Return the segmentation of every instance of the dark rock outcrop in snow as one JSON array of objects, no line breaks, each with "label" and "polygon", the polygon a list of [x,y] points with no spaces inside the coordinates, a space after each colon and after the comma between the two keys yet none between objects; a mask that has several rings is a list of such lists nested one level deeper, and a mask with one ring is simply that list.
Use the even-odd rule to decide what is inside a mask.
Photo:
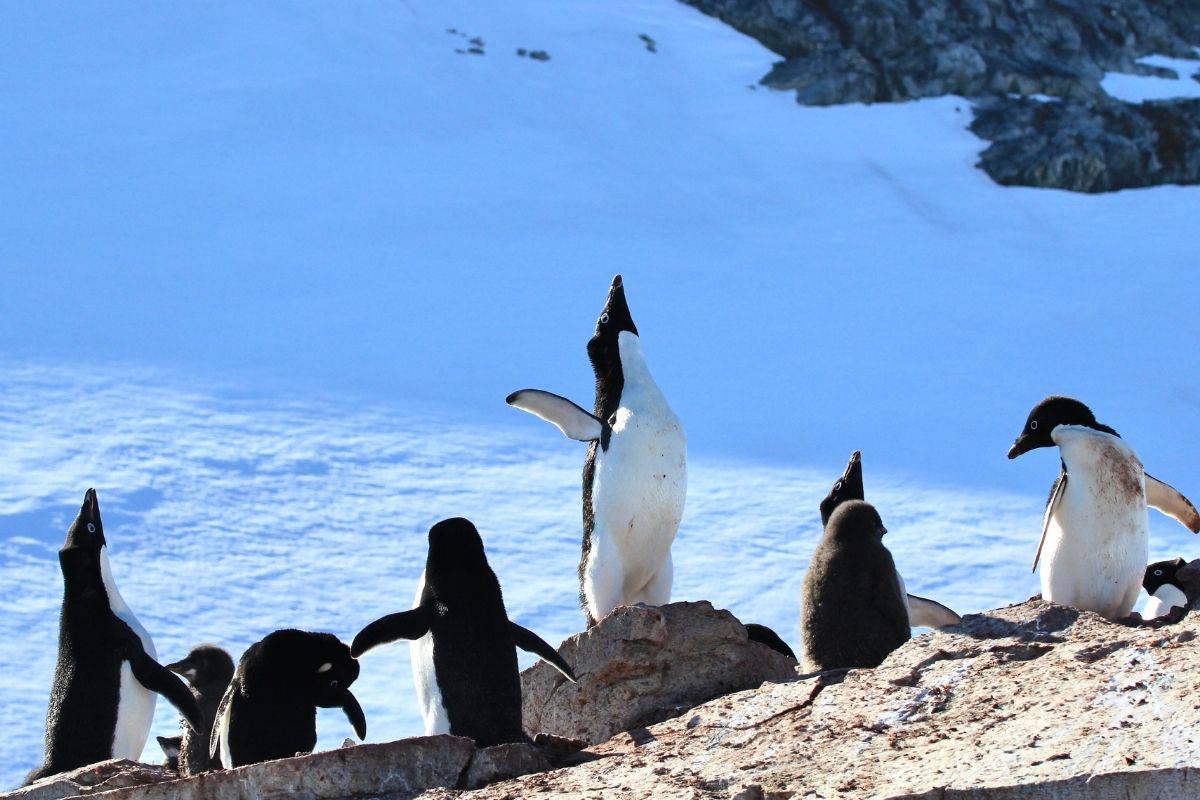
[{"label": "dark rock outcrop in snow", "polygon": [[[984,137],[992,130],[1005,134],[1004,145],[993,148],[980,164],[997,182],[1097,191],[1165,183],[1196,183],[1196,170],[1165,162],[1160,152],[1176,149],[1173,132],[1180,131],[1192,151],[1200,147],[1194,123],[1180,124],[1179,119],[1194,119],[1194,109],[1181,102],[1163,102],[1140,108],[1109,98],[1099,84],[1106,71],[1172,77],[1171,71],[1136,63],[1151,54],[1194,59],[1200,42],[1200,3],[1169,0],[884,0],[683,0],[762,42],[784,58],[761,82],[771,88],[795,91],[799,103],[810,105],[896,101],[949,94],[991,98],[986,106],[987,120],[974,128]],[[1020,96],[1038,94],[1062,99],[1056,110],[1028,114]],[[1011,118],[1011,124],[996,124],[997,115]],[[1132,152],[1154,157],[1127,160]]]}]

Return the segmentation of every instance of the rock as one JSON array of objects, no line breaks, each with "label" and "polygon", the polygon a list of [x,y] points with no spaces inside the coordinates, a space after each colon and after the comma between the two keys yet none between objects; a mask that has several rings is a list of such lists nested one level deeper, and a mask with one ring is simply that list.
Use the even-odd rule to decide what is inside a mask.
[{"label": "rock", "polygon": [[[897,101],[950,94],[985,99],[972,130],[994,142],[982,155],[981,166],[999,183],[1095,192],[1166,183],[1193,184],[1200,182],[1200,137],[1194,100],[1163,101],[1136,106],[1109,98],[1100,83],[1107,71],[1162,75],[1171,71],[1136,63],[1153,53],[1192,59],[1200,42],[1200,4],[1145,0],[932,0],[915,4],[899,0],[683,0],[751,36],[784,57],[760,82],[773,89],[794,91],[798,102],[808,105]],[[1049,95],[1063,100],[1056,106],[1038,102],[1029,95]]]},{"label": "rock", "polygon": [[709,699],[771,681],[796,680],[795,661],[747,638],[745,628],[729,613],[703,601],[674,603],[659,607],[619,607],[591,629],[567,639],[558,650],[574,670],[579,682],[571,685],[551,666],[540,661],[522,673],[523,717],[526,731],[542,731],[594,743],[604,741],[617,733],[652,724],[677,715]]},{"label": "rock", "polygon": [[121,788],[142,786],[175,779],[175,773],[160,766],[153,766],[122,759],[113,759],[84,767],[76,770],[48,777],[30,786],[21,788],[0,797],[24,800],[55,800],[62,798],[97,794]]},{"label": "rock", "polygon": [[552,769],[549,760],[534,746],[523,744],[504,744],[478,750],[472,759],[465,777],[465,789],[476,789],[499,780],[503,780]]},{"label": "rock", "polygon": [[471,795],[480,800],[530,796],[733,797],[758,798],[815,797],[928,798],[1106,800],[1196,796],[1200,772],[1200,708],[1194,701],[1193,677],[1200,668],[1200,616],[1191,613],[1178,624],[1144,629],[1111,623],[1094,614],[1037,600],[984,614],[966,616],[962,625],[919,636],[898,649],[876,670],[852,670],[840,684],[821,687],[814,679],[773,684],[719,698],[632,736],[622,734],[590,749],[597,761],[495,784]]}]

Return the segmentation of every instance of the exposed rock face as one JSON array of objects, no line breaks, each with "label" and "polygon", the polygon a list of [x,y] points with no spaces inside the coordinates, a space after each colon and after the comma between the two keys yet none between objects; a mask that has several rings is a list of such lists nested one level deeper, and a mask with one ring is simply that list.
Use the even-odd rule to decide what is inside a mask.
[{"label": "exposed rock face", "polygon": [[[591,750],[597,761],[496,784],[470,796],[481,798],[549,796],[682,798],[686,797],[743,798],[828,797],[1100,800],[1196,797],[1200,789],[1200,715],[1193,677],[1200,668],[1200,620],[1192,613],[1179,623],[1158,628],[1126,628],[1088,612],[1035,601],[985,614],[968,616],[962,625],[917,637],[896,651],[875,671],[852,671],[842,683],[822,688],[815,679],[770,685],[716,699],[677,718],[633,734],[621,734]],[[446,792],[432,791],[425,797],[448,797]]]},{"label": "exposed rock face", "polygon": [[796,662],[766,646],[749,640],[744,627],[729,613],[703,601],[674,603],[659,607],[620,607],[591,629],[567,639],[559,648],[565,660],[572,665],[579,682],[571,685],[553,667],[540,661],[522,674],[524,723],[527,731],[543,731],[592,743],[602,742],[617,733],[659,722],[715,697],[771,681],[795,680]]},{"label": "exposed rock face", "polygon": [[[990,98],[989,120],[972,129],[990,139],[992,132],[1003,134],[980,165],[999,182],[1095,191],[1165,183],[1196,183],[1200,176],[1185,166],[1166,165],[1158,151],[1176,148],[1170,133],[1158,138],[1164,127],[1188,137],[1186,149],[1196,150],[1194,109],[1172,109],[1172,103],[1156,103],[1146,111],[1108,98],[1099,83],[1107,71],[1171,76],[1170,71],[1138,64],[1137,59],[1156,54],[1195,59],[1200,40],[1200,3],[1158,0],[931,0],[918,3],[894,0],[682,0],[755,38],[784,58],[761,82],[772,88],[795,91],[799,103],[810,105],[896,101],[949,94]],[[1009,125],[997,125],[995,117],[1010,95],[1051,95],[1063,99],[1056,112],[1027,113],[1020,107],[1008,111]],[[1192,121],[1185,125],[1173,119],[1181,116]],[[1131,145],[1112,141],[1123,136]]]}]

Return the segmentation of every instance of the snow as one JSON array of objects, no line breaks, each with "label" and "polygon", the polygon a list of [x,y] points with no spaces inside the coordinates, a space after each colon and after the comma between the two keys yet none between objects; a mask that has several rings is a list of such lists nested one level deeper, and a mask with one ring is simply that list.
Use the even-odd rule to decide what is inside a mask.
[{"label": "snow", "polygon": [[1172,70],[1177,75],[1174,79],[1124,73],[1107,73],[1101,83],[1102,88],[1111,96],[1130,103],[1139,103],[1147,101],[1200,97],[1200,59],[1181,59],[1158,55],[1153,55],[1137,60],[1140,64]]},{"label": "snow", "polygon": [[[1038,589],[1029,567],[1057,457],[1047,449],[1010,463],[1003,457],[1032,405],[1051,392],[1078,396],[1133,444],[1151,472],[1193,497],[1200,496],[1195,258],[1200,189],[1167,187],[1095,196],[994,186],[979,170],[967,102],[954,97],[897,105],[806,108],[756,85],[774,57],[754,42],[677,2],[566,3],[525,0],[498,6],[449,0],[440,3],[291,8],[274,4],[6,5],[0,12],[0,88],[7,101],[0,132],[0,610],[4,787],[38,763],[62,586],[55,553],[87,487],[98,488],[117,585],[168,661],[206,640],[239,652],[277,627],[328,630],[347,640],[368,621],[409,606],[432,522],[462,515],[478,524],[513,618],[553,643],[581,628],[576,579],[582,446],[502,402],[511,390],[534,385],[591,406],[592,384],[584,348],[613,274],[621,272],[651,370],[689,433],[689,497],[674,552],[676,599],[707,599],[796,643],[799,583],[818,533],[817,504],[853,449],[863,450],[867,498],[879,506],[908,589],[967,613],[1023,600]],[[420,732],[405,644],[366,654],[356,688],[373,742]],[[1151,560],[1195,553],[1190,533],[1152,513]],[[352,734],[338,710],[320,711],[322,749]],[[153,734],[169,734],[175,713],[160,699]],[[483,38],[485,55],[458,54],[470,37]],[[518,57],[517,48],[548,51],[548,62]]]}]

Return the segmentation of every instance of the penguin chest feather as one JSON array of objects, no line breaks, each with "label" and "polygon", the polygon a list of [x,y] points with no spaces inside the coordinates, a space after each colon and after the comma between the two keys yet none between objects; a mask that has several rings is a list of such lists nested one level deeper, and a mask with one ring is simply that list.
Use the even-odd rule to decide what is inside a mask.
[{"label": "penguin chest feather", "polygon": [[[138,760],[147,741],[156,703],[157,695],[141,685],[134,676],[130,664],[126,661],[121,664],[116,726],[114,730],[112,757]],[[102,548],[100,561],[102,578],[111,611],[137,634],[147,654],[157,661],[157,655],[153,642],[148,633],[125,602],[117,589],[105,548]]]},{"label": "penguin chest feather", "polygon": [[1061,425],[1052,433],[1067,469],[1067,484],[1051,514],[1046,539],[1047,556],[1040,578],[1045,599],[1097,612],[1111,619],[1127,616],[1136,600],[1147,561],[1147,516],[1142,462],[1120,438],[1085,427]]},{"label": "penguin chest feather", "polygon": [[[425,735],[446,734],[450,732],[449,718],[445,708],[437,678],[434,661],[434,642],[431,630],[410,644],[410,658],[415,688],[425,728]],[[424,593],[426,578],[423,571],[419,580],[413,607],[419,607]]]}]

